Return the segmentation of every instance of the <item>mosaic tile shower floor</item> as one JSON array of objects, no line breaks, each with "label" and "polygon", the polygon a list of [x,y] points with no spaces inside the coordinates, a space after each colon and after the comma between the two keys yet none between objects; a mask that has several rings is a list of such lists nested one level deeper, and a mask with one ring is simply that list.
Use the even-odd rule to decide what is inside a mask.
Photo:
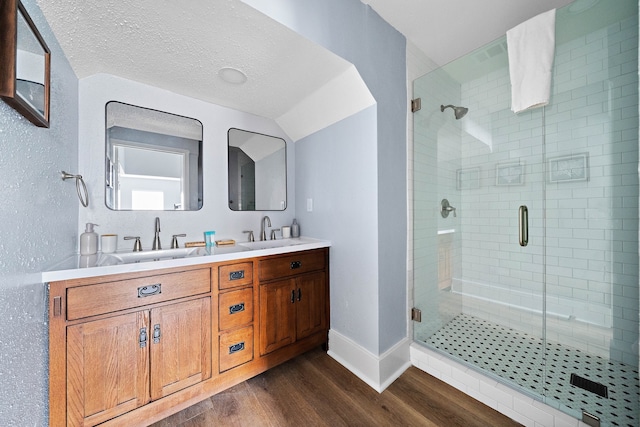
[{"label": "mosaic tile shower floor", "polygon": [[[617,362],[613,362],[555,343],[547,343],[548,368],[545,379],[543,364],[544,353],[541,339],[467,315],[459,315],[426,341],[430,345],[511,381],[518,385],[553,398],[568,408],[581,412],[586,411],[600,417],[603,426],[628,426],[637,427],[640,423],[640,382],[637,368]],[[570,377],[572,373],[604,385],[608,387],[608,399],[570,384]]]}]

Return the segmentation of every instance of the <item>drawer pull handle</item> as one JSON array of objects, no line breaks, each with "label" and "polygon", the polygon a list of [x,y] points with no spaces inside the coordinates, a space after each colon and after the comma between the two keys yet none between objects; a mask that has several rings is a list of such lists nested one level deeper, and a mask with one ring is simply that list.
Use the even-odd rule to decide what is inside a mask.
[{"label": "drawer pull handle", "polygon": [[145,297],[160,294],[161,292],[161,284],[157,284],[149,285],[141,287],[138,288],[138,297]]},{"label": "drawer pull handle", "polygon": [[291,293],[291,303],[295,303],[295,290],[292,290]]},{"label": "drawer pull handle", "polygon": [[290,268],[293,269],[297,269],[302,267],[302,265],[301,261],[293,261],[292,263],[291,261]]},{"label": "drawer pull handle", "polygon": [[297,297],[297,301],[301,301],[302,297],[302,295],[301,288],[298,288]]},{"label": "drawer pull handle", "polygon": [[244,270],[240,270],[238,271],[233,271],[229,273],[229,279],[230,281],[243,279],[245,277],[244,272]]},{"label": "drawer pull handle", "polygon": [[243,302],[241,303],[235,304],[229,307],[229,313],[230,315],[241,312],[245,310],[245,303]]},{"label": "drawer pull handle", "polygon": [[240,342],[229,346],[229,354],[233,354],[243,350],[245,349],[245,342]]}]

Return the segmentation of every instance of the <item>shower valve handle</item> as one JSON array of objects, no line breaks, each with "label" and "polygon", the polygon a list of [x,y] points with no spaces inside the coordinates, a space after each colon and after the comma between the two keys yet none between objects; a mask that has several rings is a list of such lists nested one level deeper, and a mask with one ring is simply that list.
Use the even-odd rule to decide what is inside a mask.
[{"label": "shower valve handle", "polygon": [[449,201],[447,199],[443,199],[441,202],[441,215],[443,218],[447,218],[450,212],[453,212],[453,217],[457,217],[456,212],[456,208],[450,205]]}]

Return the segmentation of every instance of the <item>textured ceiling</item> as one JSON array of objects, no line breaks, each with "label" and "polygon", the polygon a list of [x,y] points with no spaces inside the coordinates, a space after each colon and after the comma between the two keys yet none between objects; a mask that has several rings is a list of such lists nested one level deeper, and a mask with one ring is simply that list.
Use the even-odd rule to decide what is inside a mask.
[{"label": "textured ceiling", "polygon": [[[444,65],[502,36],[511,28],[540,13],[566,5],[573,0],[360,0],[369,5],[382,17],[399,31],[438,65]],[[576,0],[591,2],[593,0]]]},{"label": "textured ceiling", "polygon": [[[79,79],[98,73],[106,73],[158,87],[191,97],[274,119],[288,112],[293,106],[347,70],[352,65],[238,0],[137,0],[133,2],[126,0],[38,0],[39,5]],[[240,85],[224,82],[217,73],[224,67],[231,67],[243,71],[248,77],[246,84]]]}]

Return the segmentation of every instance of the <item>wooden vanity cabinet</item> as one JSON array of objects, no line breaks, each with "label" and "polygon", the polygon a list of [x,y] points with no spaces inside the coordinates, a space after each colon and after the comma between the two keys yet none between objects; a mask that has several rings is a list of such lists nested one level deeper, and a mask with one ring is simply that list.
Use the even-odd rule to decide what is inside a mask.
[{"label": "wooden vanity cabinet", "polygon": [[253,271],[254,265],[253,260],[222,265],[218,266],[218,285],[219,291],[217,316],[218,314],[218,368],[220,373],[226,372],[254,360],[254,279]]},{"label": "wooden vanity cabinet", "polygon": [[108,275],[90,278],[72,279],[49,283],[49,420],[51,426],[146,426],[263,372],[317,346],[327,343],[329,311],[329,248],[323,248],[299,252],[159,270]]},{"label": "wooden vanity cabinet", "polygon": [[[326,250],[316,250],[265,259],[259,262],[260,276],[260,354],[265,355],[317,333],[327,333],[328,305],[327,267],[328,263]],[[290,276],[285,279],[275,280],[284,276]]]},{"label": "wooden vanity cabinet", "polygon": [[[75,280],[51,284],[51,300],[50,361],[52,374],[50,396],[52,425],[91,426],[99,424],[205,380],[211,377],[211,319],[210,268],[123,280],[113,280],[108,277],[93,280]],[[121,299],[122,305],[129,309],[119,310],[113,303],[114,298]],[[53,422],[65,419],[66,423]]]},{"label": "wooden vanity cabinet", "polygon": [[[68,425],[72,426],[85,425],[95,425],[146,404],[150,401],[149,388],[149,348],[141,348],[137,341],[139,331],[148,327],[148,312],[137,312],[78,324],[69,327],[67,331],[67,403]],[[51,390],[51,393],[64,392],[63,390]]]}]

